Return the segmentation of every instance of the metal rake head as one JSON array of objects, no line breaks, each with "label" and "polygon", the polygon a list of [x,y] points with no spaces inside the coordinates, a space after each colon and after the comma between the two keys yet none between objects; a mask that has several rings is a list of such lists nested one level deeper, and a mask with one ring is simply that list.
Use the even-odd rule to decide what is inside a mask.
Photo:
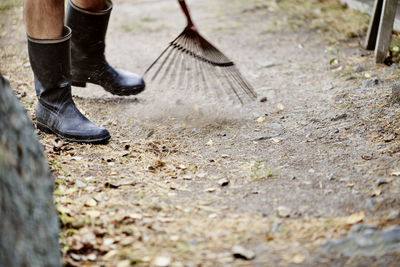
[{"label": "metal rake head", "polygon": [[178,37],[174,39],[158,58],[153,62],[145,72],[145,76],[151,75],[150,80],[165,82],[169,85],[176,83],[180,86],[186,86],[185,89],[195,88],[197,90],[203,87],[209,92],[213,92],[220,96],[223,94],[233,95],[243,104],[250,100],[254,100],[257,96],[255,92],[251,86],[241,74],[232,61],[228,58],[219,50],[199,34],[192,21],[184,0],[178,0],[188,20],[188,25]]}]

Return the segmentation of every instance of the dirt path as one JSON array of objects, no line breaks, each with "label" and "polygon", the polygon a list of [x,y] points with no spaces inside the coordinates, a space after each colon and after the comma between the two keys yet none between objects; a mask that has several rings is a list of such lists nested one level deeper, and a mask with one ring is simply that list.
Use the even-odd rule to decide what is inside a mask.
[{"label": "dirt path", "polygon": [[[267,97],[267,102],[258,102],[243,108],[224,100],[216,100],[203,95],[189,96],[189,92],[171,90],[168,85],[149,84],[147,91],[137,97],[120,98],[112,96],[94,85],[85,89],[73,88],[75,99],[81,110],[94,121],[107,127],[114,137],[107,146],[67,144],[50,135],[40,135],[56,177],[56,199],[63,229],[61,239],[65,262],[72,265],[99,266],[157,265],[162,260],[171,262],[171,266],[231,266],[344,265],[394,264],[400,260],[399,253],[389,253],[383,257],[347,257],[321,249],[320,244],[347,233],[351,226],[361,221],[381,227],[400,223],[392,214],[400,209],[400,169],[399,104],[391,104],[390,87],[399,76],[399,68],[372,65],[371,55],[359,48],[359,38],[347,39],[339,44],[339,62],[330,66],[329,61],[338,53],[335,48],[332,55],[325,51],[332,45],[324,41],[342,37],[335,30],[335,21],[327,21],[329,28],[319,20],[335,15],[328,4],[307,10],[308,0],[302,7],[285,0],[279,5],[272,1],[207,1],[189,1],[200,30],[237,63],[243,73],[252,83],[261,97]],[[162,50],[182,29],[184,21],[174,1],[125,1],[116,2],[109,31],[107,51],[109,61],[116,67],[142,72]],[[0,20],[0,70],[7,75],[31,115],[35,103],[19,9],[4,11]],[[249,261],[233,258],[231,248],[240,245],[254,252],[256,257]],[[366,17],[346,11],[348,16],[357,16],[365,23]],[[361,22],[356,20],[343,27],[350,29]]]}]

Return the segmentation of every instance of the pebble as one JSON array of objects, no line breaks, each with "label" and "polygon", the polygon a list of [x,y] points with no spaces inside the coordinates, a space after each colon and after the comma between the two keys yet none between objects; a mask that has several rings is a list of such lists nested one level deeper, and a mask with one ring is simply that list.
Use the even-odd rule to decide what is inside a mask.
[{"label": "pebble", "polygon": [[351,69],[355,72],[362,72],[366,70],[366,68],[361,66],[355,66]]},{"label": "pebble", "polygon": [[400,219],[400,212],[397,210],[393,210],[387,217],[388,220],[391,220]]},{"label": "pebble", "polygon": [[219,182],[217,182],[221,187],[229,185],[230,181],[228,179],[224,178],[221,179],[217,181]]},{"label": "pebble", "polygon": [[235,258],[238,258],[247,260],[251,260],[255,258],[256,256],[256,254],[252,251],[241,246],[237,245],[232,248],[232,253]]},{"label": "pebble", "polygon": [[279,221],[275,221],[277,222],[274,222],[272,226],[270,231],[273,232],[278,232],[280,227],[282,224],[283,223]]},{"label": "pebble", "polygon": [[335,174],[331,173],[328,175],[328,181],[332,181],[336,180]]},{"label": "pebble", "polygon": [[279,206],[276,211],[277,211],[277,215],[282,218],[286,218],[290,217],[291,212],[290,208],[283,206]]},{"label": "pebble", "polygon": [[379,228],[376,225],[360,223],[358,223],[354,225],[349,229],[349,233],[355,233],[362,232],[368,230],[376,230]]},{"label": "pebble", "polygon": [[345,119],[349,116],[345,113],[338,115],[332,118],[331,121],[336,121],[344,119]]},{"label": "pebble", "polygon": [[379,84],[380,82],[380,80],[378,79],[367,79],[369,80],[365,80],[362,85],[364,86],[362,87],[372,87]]},{"label": "pebble", "polygon": [[85,183],[80,180],[76,180],[75,183],[75,187],[80,188],[85,188],[87,186],[86,183]]},{"label": "pebble", "polygon": [[348,257],[361,256],[366,256],[383,255],[383,254],[395,251],[400,251],[400,225],[395,225],[382,230],[367,229],[359,233],[350,234],[342,238],[335,240],[331,240],[321,245],[327,252],[336,253],[340,253]]},{"label": "pebble", "polygon": [[162,267],[166,267],[170,265],[172,261],[171,257],[165,256],[160,256],[156,258],[153,263],[155,265],[153,266]]}]

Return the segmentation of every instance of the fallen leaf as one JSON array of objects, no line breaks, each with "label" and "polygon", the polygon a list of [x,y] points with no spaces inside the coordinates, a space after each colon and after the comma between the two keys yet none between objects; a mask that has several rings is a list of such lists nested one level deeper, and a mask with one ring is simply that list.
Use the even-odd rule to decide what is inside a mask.
[{"label": "fallen leaf", "polygon": [[117,183],[111,182],[107,182],[105,183],[105,187],[108,188],[116,189],[123,186],[134,186],[138,183],[134,180],[127,180],[129,181],[125,181]]},{"label": "fallen leaf", "polygon": [[400,176],[400,170],[395,170],[397,171],[393,171],[389,174],[392,176]]},{"label": "fallen leaf", "polygon": [[101,258],[104,260],[109,260],[116,257],[118,255],[118,251],[116,250],[112,250],[108,252]]},{"label": "fallen leaf", "polygon": [[195,175],[199,178],[205,178],[207,175],[207,173],[203,172],[199,173],[198,173]]},{"label": "fallen leaf", "polygon": [[266,118],[266,116],[263,116],[259,117],[256,121],[260,123],[261,123],[265,122]]},{"label": "fallen leaf", "polygon": [[192,180],[192,176],[193,175],[187,174],[182,177],[184,181],[185,180]]},{"label": "fallen leaf", "polygon": [[125,260],[118,262],[119,263],[115,266],[120,267],[130,267],[131,265],[131,264],[130,260]]},{"label": "fallen leaf", "polygon": [[380,196],[382,193],[381,189],[377,189],[372,192],[371,197],[373,197]]},{"label": "fallen leaf", "polygon": [[87,258],[89,261],[93,261],[92,262],[96,260],[97,258],[96,254],[92,253],[88,255],[87,254]]},{"label": "fallen leaf", "polygon": [[362,212],[355,213],[346,218],[346,224],[349,225],[353,225],[363,221],[365,217],[365,213],[364,211],[360,211]]},{"label": "fallen leaf", "polygon": [[84,206],[89,207],[94,207],[98,204],[97,203],[93,198],[88,199],[85,203]]}]

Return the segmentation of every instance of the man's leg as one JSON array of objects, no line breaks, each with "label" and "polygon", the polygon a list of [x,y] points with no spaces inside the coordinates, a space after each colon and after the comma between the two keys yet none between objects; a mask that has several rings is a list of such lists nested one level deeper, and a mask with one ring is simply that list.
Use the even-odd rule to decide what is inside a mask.
[{"label": "man's leg", "polygon": [[64,25],[64,0],[25,0],[24,7],[24,18],[26,26],[26,30],[28,35],[33,38],[40,39],[54,39],[59,38],[62,36]]},{"label": "man's leg", "polygon": [[73,3],[77,6],[83,9],[95,11],[96,10],[101,10],[105,9],[105,0],[72,0]]},{"label": "man's leg", "polygon": [[39,130],[49,133],[54,133],[63,138],[69,141],[88,143],[101,143],[105,142],[110,138],[110,134],[106,129],[97,126],[88,120],[76,107],[71,94],[71,28],[64,26],[64,0],[26,0],[24,12],[27,32],[28,34],[28,47],[29,57],[35,80],[35,85],[36,93],[39,99],[36,108],[36,125]]}]

